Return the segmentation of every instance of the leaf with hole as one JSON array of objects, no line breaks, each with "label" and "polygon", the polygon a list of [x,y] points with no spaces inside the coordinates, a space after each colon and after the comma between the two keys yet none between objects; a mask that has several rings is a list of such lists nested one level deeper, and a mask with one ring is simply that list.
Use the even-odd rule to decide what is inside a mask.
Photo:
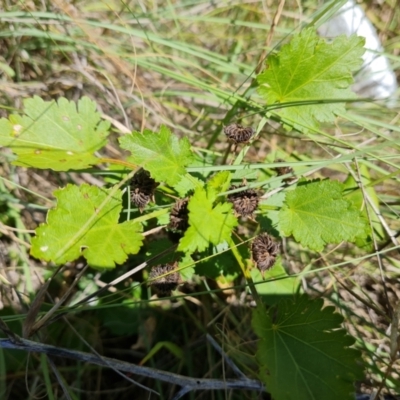
[{"label": "leaf with hole", "polygon": [[96,110],[96,103],[85,96],[76,103],[61,97],[57,102],[53,101],[47,102],[36,96],[29,99],[24,100],[24,115],[10,115],[9,120],[2,118],[0,122],[0,145],[8,147],[18,156],[15,165],[45,169],[50,168],[57,171],[66,171],[72,169],[76,170],[90,167],[98,162],[98,158],[93,154],[106,144],[109,131],[109,123],[100,119],[100,115]]}]

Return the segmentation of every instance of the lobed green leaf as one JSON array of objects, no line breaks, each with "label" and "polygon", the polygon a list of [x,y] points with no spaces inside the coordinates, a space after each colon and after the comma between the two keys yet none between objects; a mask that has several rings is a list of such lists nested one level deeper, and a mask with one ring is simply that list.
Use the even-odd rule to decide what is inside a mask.
[{"label": "lobed green leaf", "polygon": [[207,194],[209,199],[212,199],[214,202],[218,195],[219,194],[228,190],[230,185],[231,177],[231,173],[228,171],[220,171],[212,177],[209,180],[207,184]]},{"label": "lobed green leaf", "polygon": [[216,245],[226,240],[229,242],[233,228],[237,226],[238,222],[236,217],[232,213],[232,203],[220,203],[214,206],[215,192],[213,188],[208,192],[205,188],[198,187],[195,191],[194,195],[190,198],[188,205],[189,215],[189,227],[186,231],[184,236],[180,241],[178,249],[180,251],[191,253],[197,250],[202,251],[206,249],[210,243]]},{"label": "lobed green leaf", "polygon": [[356,361],[361,358],[358,351],[349,347],[354,343],[354,339],[346,334],[345,330],[341,329],[342,316],[334,312],[334,307],[326,307],[322,309],[323,300],[310,300],[305,296],[292,300],[283,300],[268,310],[258,307],[253,313],[252,324],[255,332],[260,339],[258,346],[257,359],[260,365],[260,377],[275,400],[347,400],[354,399],[354,382],[362,377],[362,368]]},{"label": "lobed green leaf", "polygon": [[344,102],[355,98],[355,94],[349,89],[353,81],[352,73],[361,67],[364,48],[365,39],[357,36],[339,36],[329,43],[317,35],[314,28],[307,28],[294,36],[289,44],[283,46],[279,53],[269,56],[267,60],[267,67],[257,78],[259,85],[259,93],[265,98],[267,105],[291,103],[276,111],[287,124],[301,131],[305,132],[319,128],[319,122],[331,122],[337,114],[345,111]]},{"label": "lobed green leaf", "polygon": [[365,201],[364,192],[367,194],[375,206],[375,209],[379,210],[380,206],[379,199],[374,187],[371,183],[372,180],[368,168],[362,163],[359,164],[359,175],[363,189],[363,191],[350,173],[343,184],[345,189],[346,199],[352,202],[354,206],[361,210],[361,213],[365,220],[371,224],[366,234],[356,238],[355,244],[359,247],[369,250],[373,250],[373,239],[372,241],[373,234],[371,228],[372,227],[374,232],[375,238],[380,241],[385,239],[385,233],[380,220],[370,203]]},{"label": "lobed green leaf", "polygon": [[304,246],[316,251],[321,251],[326,244],[347,241],[354,242],[356,238],[363,237],[368,233],[368,227],[360,211],[350,201],[346,200],[343,193],[344,187],[340,182],[327,180],[300,181],[296,189],[287,193],[284,205],[280,211],[278,227],[283,236],[293,235],[296,240]]},{"label": "lobed green leaf", "polygon": [[122,192],[118,191],[111,196],[112,189],[104,189],[84,184],[79,187],[69,184],[65,188],[57,190],[53,193],[57,199],[57,206],[48,212],[47,221],[36,229],[36,236],[32,240],[31,255],[37,258],[60,264],[75,260],[81,256],[85,257],[90,266],[98,268],[113,268],[117,264],[121,264],[126,261],[128,254],[136,254],[142,245],[143,237],[141,233],[143,226],[133,221],[127,221],[120,224],[118,222],[120,213],[122,209]]},{"label": "lobed green leaf", "polygon": [[185,166],[191,163],[193,159],[190,143],[186,137],[180,140],[175,136],[171,132],[166,126],[161,126],[159,134],[145,129],[142,135],[140,132],[134,132],[130,135],[125,135],[119,139],[121,147],[131,152],[131,156],[127,159],[131,162],[140,166],[149,171],[153,179],[159,182],[164,182],[172,186],[178,184],[186,174]]},{"label": "lobed green leaf", "polygon": [[81,169],[90,167],[98,162],[98,158],[93,154],[106,144],[109,131],[109,123],[100,119],[100,115],[96,110],[97,105],[87,97],[80,99],[77,104],[64,98],[60,98],[58,102],[52,101],[44,101],[38,96],[24,100],[24,115],[10,115],[9,120],[2,118],[0,122],[0,145],[9,147],[18,157],[14,164],[27,167],[34,167],[43,169],[50,168],[57,171],[66,171],[72,169]]}]

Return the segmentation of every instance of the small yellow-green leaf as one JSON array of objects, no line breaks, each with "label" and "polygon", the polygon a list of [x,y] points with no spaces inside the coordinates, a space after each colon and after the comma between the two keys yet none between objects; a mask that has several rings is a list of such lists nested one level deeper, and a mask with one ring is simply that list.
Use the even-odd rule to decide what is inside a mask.
[{"label": "small yellow-green leaf", "polygon": [[193,159],[190,143],[187,138],[180,139],[176,136],[165,126],[161,126],[159,134],[146,129],[142,134],[139,132],[134,132],[130,135],[126,135],[119,139],[122,148],[130,151],[132,155],[127,159],[131,162],[142,167],[150,172],[151,176],[158,182],[164,182],[172,186],[176,184],[185,176],[186,172],[185,166],[189,164]]},{"label": "small yellow-green leaf", "polygon": [[229,187],[231,179],[231,175],[229,171],[221,171],[216,174],[208,181],[207,186],[207,190],[208,198],[213,200],[214,201],[218,194],[227,191]]},{"label": "small yellow-green leaf", "polygon": [[197,188],[194,194],[190,199],[188,204],[189,216],[189,227],[186,231],[184,236],[180,241],[178,250],[190,253],[197,250],[202,251],[206,249],[210,243],[216,245],[224,241],[229,241],[232,230],[237,224],[237,218],[232,214],[232,203],[219,203],[214,208],[213,201],[215,197],[213,193],[210,197],[204,188]]}]

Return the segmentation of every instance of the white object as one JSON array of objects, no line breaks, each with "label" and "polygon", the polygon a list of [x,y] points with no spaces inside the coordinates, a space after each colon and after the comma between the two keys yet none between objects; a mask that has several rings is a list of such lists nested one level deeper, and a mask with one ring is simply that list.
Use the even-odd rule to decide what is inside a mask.
[{"label": "white object", "polygon": [[355,83],[353,86],[353,90],[362,97],[369,97],[375,99],[389,99],[394,100],[396,91],[398,87],[395,75],[391,67],[388,59],[383,54],[383,49],[375,29],[365,14],[362,8],[352,0],[348,0],[345,5],[341,7],[336,15],[330,20],[322,25],[318,30],[320,35],[326,37],[334,37],[343,34],[349,35],[354,34],[365,37],[366,41],[366,51],[363,56],[363,65],[361,70],[355,78]]}]

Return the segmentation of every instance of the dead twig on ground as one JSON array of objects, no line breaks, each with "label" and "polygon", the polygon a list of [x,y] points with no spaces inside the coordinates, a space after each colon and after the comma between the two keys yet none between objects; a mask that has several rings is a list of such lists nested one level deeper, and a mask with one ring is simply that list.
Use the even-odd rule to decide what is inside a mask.
[{"label": "dead twig on ground", "polygon": [[138,375],[180,386],[182,388],[177,395],[175,395],[174,400],[178,400],[183,394],[193,391],[202,390],[225,390],[229,389],[252,390],[260,392],[265,392],[265,385],[259,381],[246,378],[220,380],[214,379],[193,378],[169,372],[142,366],[106,357],[101,357],[97,355],[53,346],[40,343],[24,339],[17,342],[7,339],[0,339],[0,348],[21,350],[38,353],[42,353],[50,356],[73,359],[79,361],[106,367],[112,367],[113,369]]}]

